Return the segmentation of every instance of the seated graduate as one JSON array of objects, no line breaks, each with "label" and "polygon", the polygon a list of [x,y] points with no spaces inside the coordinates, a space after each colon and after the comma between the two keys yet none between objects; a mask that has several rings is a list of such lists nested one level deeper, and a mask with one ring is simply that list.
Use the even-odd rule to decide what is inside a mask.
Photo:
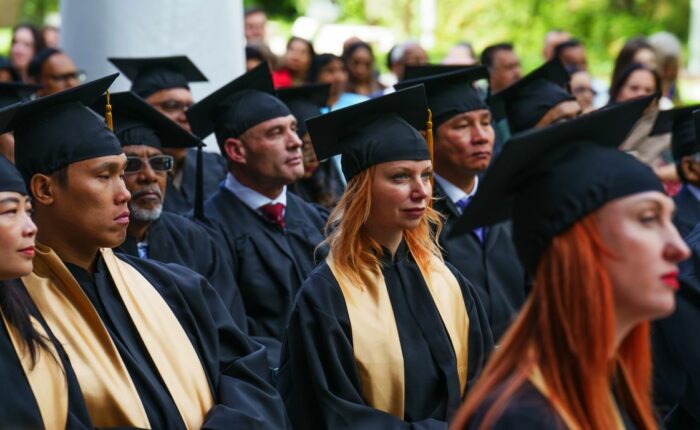
[{"label": "seated graduate", "polygon": [[570,77],[568,72],[559,59],[552,59],[510,86],[492,95],[488,101],[494,114],[498,120],[506,117],[511,135],[535,128],[541,128],[556,123],[573,119],[580,115],[582,110],[576,99],[567,89]]},{"label": "seated graduate", "polygon": [[[42,86],[38,85],[16,82],[0,82],[0,108],[12,105],[29,99],[29,96]],[[0,156],[3,156],[14,164],[14,139],[12,133],[8,133],[0,134]]]},{"label": "seated graduate", "polygon": [[[189,82],[207,82],[206,78],[187,56],[173,56],[171,57],[124,58],[110,58],[109,61],[132,82],[131,90],[160,112],[189,132],[192,130],[185,113],[193,104],[193,98],[189,86]],[[168,197],[163,204],[163,210],[184,214],[194,209],[196,194],[197,148],[164,148],[165,153],[174,157],[175,162],[167,183]],[[203,177],[202,190],[205,197],[211,196],[217,191],[226,174],[226,161],[220,154],[202,151]]]},{"label": "seated graduate", "polygon": [[[700,320],[700,228],[698,224],[684,237],[692,252],[692,257],[681,265],[679,278],[681,286],[677,298],[677,307],[672,315],[655,323],[652,337],[654,350],[654,395],[659,412],[664,418],[665,429],[670,430],[700,429],[700,351],[700,345],[695,341]],[[688,176],[695,179],[698,163],[695,158],[700,150],[700,143],[690,143],[691,130],[697,139],[697,131],[700,127],[700,112],[693,113],[694,130],[685,129],[684,138],[686,144],[681,147],[674,146],[674,154],[679,172],[686,182]],[[677,211],[674,221],[680,230],[689,226],[689,220],[695,218],[698,204],[695,195],[694,186],[687,181],[681,191],[674,199],[677,203]],[[673,137],[674,144],[677,138],[675,130]]]},{"label": "seated graduate", "polygon": [[306,280],[298,296],[289,324],[282,353],[278,384],[294,428],[304,429],[446,429],[469,385],[473,383],[493,346],[492,337],[484,311],[472,286],[457,270],[443,262],[436,237],[440,228],[440,216],[430,207],[432,166],[429,147],[417,129],[425,129],[428,114],[423,86],[415,86],[306,121],[317,154],[322,158],[342,153],[343,172],[349,180],[347,189],[329,219],[329,256]]},{"label": "seated graduate", "polygon": [[277,91],[278,96],[287,106],[297,121],[297,133],[302,142],[302,150],[304,165],[304,176],[289,186],[290,191],[296,194],[309,203],[315,203],[329,209],[333,208],[337,203],[344,190],[344,182],[340,177],[340,173],[331,160],[318,161],[305,125],[306,120],[320,115],[321,109],[328,107],[330,84],[311,84],[302,86],[281,89]]},{"label": "seated graduate", "polygon": [[0,420],[3,428],[22,429],[91,429],[92,425],[74,373],[61,346],[57,343],[18,278],[31,274],[37,228],[31,219],[31,203],[22,177],[9,161],[0,156],[0,315],[2,319],[0,326],[0,376],[7,389],[0,399]]},{"label": "seated graduate", "polygon": [[454,71],[403,81],[395,87],[401,88],[422,83],[425,87],[432,116],[435,141],[434,165],[435,171],[434,195],[435,199],[434,208],[446,217],[445,226],[440,242],[445,260],[452,264],[474,285],[486,312],[496,343],[507,329],[525,300],[526,290],[526,277],[512,242],[510,223],[498,223],[485,228],[476,229],[468,234],[448,238],[449,233],[464,209],[476,193],[479,185],[478,175],[486,171],[492,159],[495,137],[490,110],[474,89],[473,82],[489,78],[486,67],[462,68]]},{"label": "seated graduate", "polygon": [[196,135],[204,137],[215,131],[221,151],[228,158],[229,172],[225,181],[217,192],[205,202],[205,218],[220,227],[234,257],[233,265],[248,317],[248,333],[267,346],[270,365],[276,369],[283,336],[294,298],[300,286],[322,257],[315,258],[316,248],[322,241],[326,212],[304,201],[292,193],[287,192],[287,186],[302,176],[304,170],[301,151],[301,142],[296,132],[296,120],[285,104],[275,97],[268,64],[264,63],[211,94],[188,110],[188,116]]},{"label": "seated graduate", "polygon": [[[116,250],[141,258],[179,264],[203,275],[218,292],[239,328],[245,330],[247,325],[245,311],[230,263],[230,254],[211,237],[205,227],[181,215],[170,212],[163,212],[163,201],[169,197],[166,190],[167,173],[172,170],[173,157],[162,152],[165,147],[186,148],[203,145],[200,139],[185,130],[157,111],[132,92],[112,93],[110,100],[115,133],[127,158],[124,180],[131,197],[128,203],[130,214],[126,240]],[[105,107],[104,100],[99,100],[93,109],[104,116]]]},{"label": "seated graduate", "polygon": [[[101,118],[86,106],[95,102],[116,78],[115,74],[75,88],[20,105],[10,123],[0,131],[15,130],[16,162],[33,199],[34,219],[39,229],[33,273],[22,278],[22,282],[50,330],[65,350],[77,377],[90,417],[95,427],[126,427],[168,429],[203,428],[284,428],[286,421],[283,403],[266,378],[268,374],[264,348],[251,340],[236,326],[218,295],[203,277],[184,267],[115,254],[111,249],[124,241],[129,220],[128,202],[130,195],[122,179],[127,160],[117,139]],[[0,110],[1,119],[7,110]]]},{"label": "seated graduate", "polygon": [[515,246],[526,268],[534,274],[533,288],[519,316],[497,349],[452,426],[456,429],[657,429],[651,397],[652,367],[648,320],[667,316],[674,310],[678,264],[690,254],[672,223],[673,201],[665,194],[661,183],[650,168],[617,148],[652,100],[648,98],[592,113],[572,121],[528,133],[510,141],[488,172],[475,198],[453,231],[460,233],[512,216]]}]

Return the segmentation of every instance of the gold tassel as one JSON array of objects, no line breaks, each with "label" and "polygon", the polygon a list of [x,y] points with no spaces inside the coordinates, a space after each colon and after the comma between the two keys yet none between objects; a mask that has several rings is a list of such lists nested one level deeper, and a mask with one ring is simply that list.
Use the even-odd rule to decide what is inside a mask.
[{"label": "gold tassel", "polygon": [[[435,168],[434,163],[434,149],[433,132],[432,113],[430,109],[428,109],[428,117],[426,131],[426,137],[431,163],[433,165],[433,169]],[[431,189],[434,189],[434,173],[430,178],[431,185]],[[429,201],[429,206],[432,207],[433,200],[432,197]]]},{"label": "gold tassel", "polygon": [[105,121],[108,128],[113,131],[112,107],[110,103],[110,94],[108,89],[106,92],[106,98],[105,117]]}]

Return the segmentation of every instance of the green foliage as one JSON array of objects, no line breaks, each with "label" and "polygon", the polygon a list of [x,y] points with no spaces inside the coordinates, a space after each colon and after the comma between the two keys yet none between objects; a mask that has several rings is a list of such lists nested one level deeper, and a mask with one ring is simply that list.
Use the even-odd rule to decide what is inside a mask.
[{"label": "green foliage", "polygon": [[21,11],[21,22],[29,22],[39,26],[43,25],[45,16],[53,12],[57,12],[59,9],[59,0],[24,0]]}]

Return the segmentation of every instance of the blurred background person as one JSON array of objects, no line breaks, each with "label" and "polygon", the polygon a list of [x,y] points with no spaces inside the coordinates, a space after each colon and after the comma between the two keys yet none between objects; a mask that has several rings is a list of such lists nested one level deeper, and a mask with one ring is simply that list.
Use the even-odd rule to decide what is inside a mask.
[{"label": "blurred background person", "polygon": [[31,60],[43,47],[43,40],[37,28],[31,24],[23,23],[16,26],[13,31],[10,54],[10,62],[19,75],[22,81],[27,81],[29,64]]},{"label": "blurred background person", "polygon": [[[652,69],[656,69],[657,60],[655,52],[653,48],[647,41],[645,37],[640,36],[629,39],[623,46],[615,60],[614,68],[611,79],[611,91],[616,82],[621,82],[620,76],[629,65],[635,63],[642,64]],[[611,96],[611,101],[615,101]]]},{"label": "blurred background person", "polygon": [[20,80],[19,74],[16,71],[8,58],[0,56],[0,82],[15,82]]},{"label": "blurred background person", "polygon": [[42,85],[36,94],[41,97],[59,92],[77,86],[84,81],[85,76],[83,72],[79,71],[71,58],[65,53],[60,50],[53,48],[45,48],[32,58],[28,68],[28,81]]},{"label": "blurred background person", "polygon": [[676,36],[669,32],[657,32],[648,37],[647,41],[653,48],[655,52],[657,61],[657,70],[661,79],[661,96],[660,105],[662,109],[668,109],[673,106],[680,104],[681,98],[678,90],[677,81],[681,63],[682,47],[680,42]]},{"label": "blurred background person", "polygon": [[379,83],[377,76],[377,71],[374,65],[374,58],[373,51],[370,45],[362,41],[357,41],[347,46],[343,52],[342,57],[348,76],[346,91],[349,92],[367,96],[375,93],[379,93],[384,89],[383,85]]},{"label": "blurred background person", "polygon": [[521,78],[521,64],[520,59],[515,52],[511,43],[500,43],[486,47],[480,56],[481,63],[486,66],[489,70],[490,75],[489,82],[492,94],[498,92],[513,84]]},{"label": "blurred background person", "polygon": [[362,95],[349,92],[345,89],[348,82],[348,73],[341,58],[333,54],[327,53],[316,55],[307,78],[309,83],[317,83],[330,84],[330,90],[328,100],[328,105],[331,111],[346,107],[366,100],[369,98]]},{"label": "blurred background person", "polygon": [[597,93],[593,87],[592,78],[589,72],[585,69],[574,69],[571,75],[570,84],[571,91],[581,108],[581,113],[583,114],[588,113],[594,110],[594,98]]},{"label": "blurred background person", "polygon": [[287,87],[304,83],[312,63],[316,55],[312,43],[308,40],[294,36],[292,36],[289,40],[286,47],[286,51],[281,60],[281,67],[272,73],[275,88]]},{"label": "blurred background person", "polygon": [[42,28],[41,33],[43,42],[45,47],[54,48],[58,48],[60,44],[60,31],[58,27],[51,25],[47,25]]},{"label": "blurred background person", "polygon": [[441,63],[449,65],[462,65],[469,66],[478,64],[478,60],[472,45],[468,42],[463,41],[456,44],[451,48],[443,59]]},{"label": "blurred background person", "polygon": [[276,59],[275,57],[266,45],[257,43],[250,43],[245,46],[246,66],[246,71],[249,71],[253,69],[263,62],[268,62],[271,70],[274,70]]},{"label": "blurred background person", "polygon": [[252,6],[245,9],[244,14],[244,32],[247,43],[252,43],[265,44],[266,32],[267,16],[264,10],[258,7]]},{"label": "blurred background person", "polygon": [[545,61],[551,60],[554,56],[554,48],[558,45],[572,38],[571,34],[565,31],[557,29],[553,29],[546,33],[544,40],[543,46],[542,55]]}]

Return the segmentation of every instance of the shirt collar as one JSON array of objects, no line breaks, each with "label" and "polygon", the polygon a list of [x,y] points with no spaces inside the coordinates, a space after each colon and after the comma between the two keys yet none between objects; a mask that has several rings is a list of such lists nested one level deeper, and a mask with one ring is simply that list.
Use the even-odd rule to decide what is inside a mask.
[{"label": "shirt collar", "polygon": [[479,183],[479,177],[475,175],[474,181],[474,185],[472,189],[469,193],[466,193],[462,190],[450,182],[436,173],[434,175],[435,180],[441,187],[446,196],[454,203],[456,203],[466,197],[471,197],[475,195],[477,191]]},{"label": "shirt collar", "polygon": [[228,173],[225,180],[225,187],[240,199],[245,204],[252,209],[257,211],[262,206],[271,203],[281,203],[286,207],[287,200],[286,195],[287,187],[284,185],[282,192],[275,199],[271,199],[242,184],[230,173]]}]

